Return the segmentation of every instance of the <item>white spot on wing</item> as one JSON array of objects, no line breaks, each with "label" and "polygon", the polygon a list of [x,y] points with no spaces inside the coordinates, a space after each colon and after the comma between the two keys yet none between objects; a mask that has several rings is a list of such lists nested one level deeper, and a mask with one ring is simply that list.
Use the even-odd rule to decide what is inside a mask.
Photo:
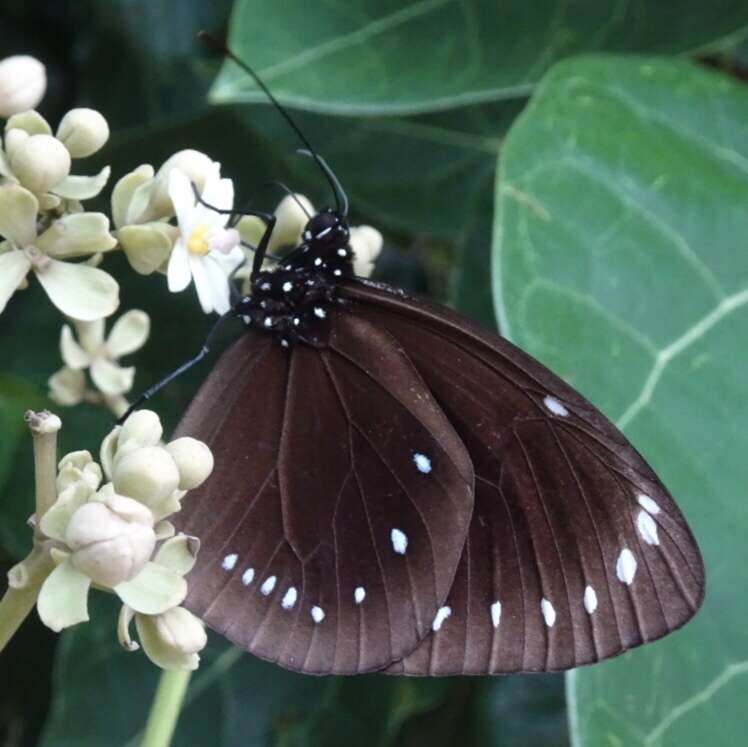
[{"label": "white spot on wing", "polygon": [[272,326],[273,321],[271,317],[266,317],[263,323],[265,327],[269,327],[268,328]]},{"label": "white spot on wing", "polygon": [[311,609],[310,613],[315,623],[318,624],[322,622],[325,617],[325,613],[321,607],[315,605]]},{"label": "white spot on wing", "polygon": [[364,587],[358,586],[354,591],[354,599],[356,604],[359,605],[364,601],[366,594]]},{"label": "white spot on wing", "polygon": [[270,576],[265,580],[261,586],[260,590],[263,595],[268,596],[273,590],[276,584],[276,576]]},{"label": "white spot on wing", "polygon": [[640,494],[637,499],[639,504],[643,508],[648,512],[653,515],[657,515],[661,510],[659,506],[652,498],[645,494]]},{"label": "white spot on wing", "polygon": [[414,453],[413,460],[418,470],[422,473],[427,474],[431,472],[432,470],[431,460],[425,455],[421,453]]},{"label": "white spot on wing", "polygon": [[594,613],[597,607],[598,603],[597,596],[595,590],[588,584],[585,589],[583,598],[585,610],[590,614]]},{"label": "white spot on wing", "polygon": [[404,532],[394,527],[391,532],[391,540],[394,551],[399,554],[405,554],[408,543],[408,539]]},{"label": "white spot on wing", "polygon": [[340,276],[342,275],[342,271],[339,269],[335,269],[333,272],[334,275],[339,277]]},{"label": "white spot on wing", "polygon": [[437,611],[436,615],[432,624],[432,629],[434,632],[438,631],[446,620],[451,614],[451,608],[448,606],[443,606]]},{"label": "white spot on wing", "polygon": [[543,401],[543,402],[546,407],[552,414],[564,417],[568,416],[569,412],[565,406],[557,399],[551,396],[546,396]]},{"label": "white spot on wing", "polygon": [[637,562],[633,554],[628,548],[624,548],[619,555],[616,566],[616,573],[619,580],[628,585],[632,584],[637,568]]},{"label": "white spot on wing", "polygon": [[242,575],[242,583],[246,586],[252,583],[255,573],[254,569],[250,567],[245,570]]},{"label": "white spot on wing", "polygon": [[295,604],[297,600],[297,591],[295,587],[289,587],[286,592],[282,599],[281,604],[282,608],[288,610],[292,608]]},{"label": "white spot on wing", "polygon": [[656,523],[650,514],[647,511],[643,510],[639,512],[637,519],[637,527],[640,534],[644,541],[650,545],[659,545],[658,528]]},{"label": "white spot on wing", "polygon": [[233,553],[225,556],[222,562],[222,568],[227,571],[229,571],[233,569],[237,561],[238,557],[237,553]]},{"label": "white spot on wing", "polygon": [[490,611],[492,623],[494,628],[498,628],[501,618],[502,606],[500,601],[497,601],[490,605]]},{"label": "white spot on wing", "polygon": [[550,602],[546,599],[542,599],[541,604],[541,610],[546,624],[549,628],[553,626],[555,622],[556,618],[556,614],[555,610]]}]

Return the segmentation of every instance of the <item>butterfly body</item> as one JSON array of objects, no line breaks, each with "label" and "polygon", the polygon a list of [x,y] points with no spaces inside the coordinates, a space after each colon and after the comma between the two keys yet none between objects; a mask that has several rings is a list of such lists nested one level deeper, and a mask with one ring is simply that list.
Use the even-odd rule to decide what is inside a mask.
[{"label": "butterfly body", "polygon": [[341,302],[336,290],[341,280],[353,278],[353,251],[349,244],[349,230],[344,218],[332,210],[323,210],[313,217],[304,231],[302,243],[282,261],[279,267],[273,271],[264,270],[257,273],[251,279],[251,294],[240,299],[234,307],[234,313],[242,317],[247,325],[278,338],[282,347],[289,347],[299,341],[317,347],[325,346],[329,330],[327,319],[330,307]]},{"label": "butterfly body", "polygon": [[312,217],[299,245],[273,271],[256,274],[252,295],[237,303],[236,313],[251,318],[243,337],[225,353],[187,411],[178,431],[208,442],[216,459],[214,474],[180,512],[178,529],[201,538],[202,550],[190,580],[189,608],[242,648],[294,670],[312,673],[476,674],[560,670],[601,660],[676,630],[696,612],[703,598],[704,578],[700,554],[682,515],[660,480],[618,430],[583,397],[519,348],[444,308],[389,286],[354,278],[347,226],[334,210]]}]

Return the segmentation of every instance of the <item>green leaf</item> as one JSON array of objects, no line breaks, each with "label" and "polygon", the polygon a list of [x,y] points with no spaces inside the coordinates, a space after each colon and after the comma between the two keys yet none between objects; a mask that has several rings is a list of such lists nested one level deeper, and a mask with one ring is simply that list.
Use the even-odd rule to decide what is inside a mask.
[{"label": "green leaf", "polygon": [[[681,53],[737,32],[748,24],[748,5],[732,2],[714,5],[691,0],[679,3],[678,12],[657,0],[639,0],[617,5],[589,2],[578,4],[465,1],[458,3],[447,0],[350,0],[343,11],[337,2],[319,2],[312,9],[305,0],[294,0],[270,5],[262,0],[237,0],[231,21],[229,42],[235,52],[252,65],[281,102],[301,109],[360,115],[418,113],[525,95],[546,69],[557,59],[582,51],[598,50]],[[253,101],[266,99],[245,72],[227,62],[210,94],[215,102]]]},{"label": "green leaf", "polygon": [[748,597],[739,591],[748,585],[745,548],[748,520],[745,508],[748,401],[746,397],[745,343],[748,338],[748,136],[748,91],[731,80],[681,61],[603,57],[562,62],[543,80],[531,104],[509,134],[500,162],[495,233],[496,299],[504,332],[563,376],[619,425],[675,494],[702,548],[708,574],[705,606],[682,631],[605,664],[572,673],[568,679],[573,743],[598,747],[740,744],[745,740],[742,709],[748,697]]}]

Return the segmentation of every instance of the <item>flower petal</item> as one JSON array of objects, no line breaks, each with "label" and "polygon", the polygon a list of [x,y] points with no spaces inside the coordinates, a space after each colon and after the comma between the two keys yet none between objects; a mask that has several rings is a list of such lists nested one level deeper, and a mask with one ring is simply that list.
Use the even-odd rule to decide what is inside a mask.
[{"label": "flower petal", "polygon": [[192,270],[190,260],[187,249],[181,239],[178,239],[172,251],[169,261],[167,273],[168,287],[171,292],[179,292],[185,289],[189,284],[192,278]]},{"label": "flower petal", "polygon": [[115,311],[119,303],[119,287],[116,281],[104,271],[81,264],[75,264],[50,259],[48,265],[41,271],[36,271],[37,277],[55,306],[66,315],[78,320],[89,321],[109,316]]},{"label": "flower petal", "polygon": [[84,349],[94,355],[104,342],[105,322],[103,318],[99,318],[92,321],[78,322],[75,325],[79,342]]},{"label": "flower petal", "polygon": [[222,314],[229,310],[230,306],[229,295],[229,287],[226,274],[217,261],[212,256],[208,255],[203,258],[191,258],[191,267],[198,295],[202,308],[205,313],[217,312]]},{"label": "flower petal", "polygon": [[94,491],[85,481],[79,481],[70,485],[62,491],[54,504],[45,512],[40,521],[40,528],[44,535],[50,538],[64,542],[66,528],[71,517],[75,511],[87,501]]},{"label": "flower petal", "polygon": [[53,190],[55,194],[67,199],[83,200],[92,198],[98,195],[106,185],[112,169],[107,165],[96,176],[79,176],[69,175],[60,182],[54,186]]},{"label": "flower petal", "polygon": [[50,389],[49,397],[56,403],[63,406],[74,406],[80,403],[84,396],[86,386],[85,383],[85,375],[82,370],[74,370],[67,367],[63,367],[51,376],[48,380],[48,385]]},{"label": "flower petal", "polygon": [[42,585],[37,602],[38,613],[43,623],[57,633],[62,629],[88,620],[87,597],[91,582],[89,578],[74,568],[69,559],[55,568]]},{"label": "flower petal", "polygon": [[150,194],[149,189],[140,189],[145,184],[153,181],[154,170],[152,166],[144,164],[124,176],[116,183],[111,196],[112,215],[114,224],[118,229],[135,222],[146,208]]},{"label": "flower petal", "polygon": [[180,604],[186,596],[187,590],[187,584],[181,576],[170,569],[149,561],[138,575],[130,581],[117,585],[114,590],[123,602],[138,612],[150,615],[160,614],[171,608]]},{"label": "flower petal", "polygon": [[199,538],[180,534],[163,543],[156,554],[154,562],[169,568],[181,576],[185,575],[193,568],[200,546]]},{"label": "flower petal", "polygon": [[14,250],[0,254],[0,313],[3,311],[8,301],[18,288],[28,273],[31,268],[31,262],[24,253],[18,250]]},{"label": "flower petal", "polygon": [[135,614],[133,610],[126,605],[122,605],[118,617],[117,632],[119,643],[126,651],[131,652],[135,651],[139,649],[139,644],[131,639],[129,630],[130,624]]},{"label": "flower petal", "polygon": [[87,352],[80,346],[74,338],[72,331],[69,325],[64,325],[61,330],[60,345],[61,355],[64,362],[69,368],[76,370],[83,369],[90,365],[91,359]]},{"label": "flower petal", "polygon": [[188,235],[194,227],[196,214],[195,207],[196,200],[192,185],[189,179],[180,169],[173,168],[169,174],[169,184],[168,193],[174,207],[180,229],[183,235]]},{"label": "flower petal", "polygon": [[93,360],[90,369],[91,378],[98,390],[107,395],[116,395],[125,393],[131,389],[134,381],[135,367],[122,367],[115,363],[103,358],[97,358]]},{"label": "flower petal", "polygon": [[55,221],[35,242],[36,247],[49,256],[60,259],[65,258],[90,255],[95,253],[109,251],[117,245],[117,241],[109,232],[109,219],[103,213],[73,213]]},{"label": "flower petal", "polygon": [[203,215],[211,225],[225,225],[229,219],[230,215],[218,213],[215,209],[222,210],[232,210],[234,201],[234,188],[233,181],[228,178],[219,178],[217,173],[207,178],[201,197],[205,205],[200,206],[208,213]]},{"label": "flower petal", "polygon": [[116,359],[133,352],[142,347],[147,339],[150,331],[150,318],[143,310],[132,309],[121,316],[114,324],[107,339],[106,346],[110,356]]},{"label": "flower petal", "polygon": [[19,129],[24,131],[29,135],[43,134],[48,135],[52,135],[52,129],[45,119],[36,111],[32,109],[14,115],[9,118],[5,125],[6,132],[11,129]]},{"label": "flower petal", "polygon": [[33,243],[36,237],[36,219],[38,211],[38,202],[36,198],[31,192],[16,184],[0,185],[0,235],[22,248],[29,244]]},{"label": "flower petal", "polygon": [[128,260],[133,268],[140,274],[149,275],[162,267],[169,257],[179,232],[177,228],[164,223],[151,223],[142,225],[129,225],[122,228],[118,231],[118,238]]},{"label": "flower petal", "polygon": [[198,668],[200,659],[198,653],[188,653],[168,644],[163,638],[159,631],[158,618],[145,615],[136,615],[136,624],[138,635],[144,651],[151,661],[161,668],[170,671],[193,671]]}]

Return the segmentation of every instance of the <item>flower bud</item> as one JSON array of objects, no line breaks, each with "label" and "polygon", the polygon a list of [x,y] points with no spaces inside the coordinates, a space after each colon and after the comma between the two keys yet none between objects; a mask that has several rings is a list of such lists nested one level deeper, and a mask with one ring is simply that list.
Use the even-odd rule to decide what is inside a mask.
[{"label": "flower bud", "polygon": [[90,453],[86,449],[74,452],[70,452],[61,459],[58,466],[58,475],[56,483],[58,492],[61,492],[70,485],[76,482],[83,481],[94,491],[99,487],[102,477],[102,472],[100,466],[94,462]]},{"label": "flower bud", "polygon": [[153,528],[153,517],[149,509],[132,499],[117,494],[108,496],[103,502],[89,502],[77,509],[70,519],[65,532],[65,542],[73,551],[71,562],[77,569],[102,586],[112,588],[135,577],[143,568],[152,555],[156,540]]},{"label": "flower bud", "polygon": [[35,193],[40,193],[48,191],[67,177],[70,171],[71,163],[70,155],[64,145],[55,138],[49,135],[38,134],[27,137],[23,142],[12,148],[10,156],[10,166],[14,174],[23,186]]},{"label": "flower bud", "polygon": [[204,648],[207,643],[207,638],[204,627],[198,618],[182,607],[175,607],[156,617],[155,621],[158,634],[164,644],[185,654],[197,653]]},{"label": "flower bud", "polygon": [[355,274],[362,277],[366,277],[370,276],[374,268],[374,262],[380,253],[383,245],[383,238],[381,233],[376,229],[367,225],[363,225],[352,228],[350,232],[350,245],[354,252],[354,270]]},{"label": "flower bud", "polygon": [[182,437],[171,442],[165,447],[175,462],[179,473],[180,480],[178,486],[180,490],[191,490],[199,486],[211,474],[214,464],[214,460],[211,451],[207,445],[200,441],[190,437]]},{"label": "flower bud", "polygon": [[119,432],[119,443],[122,444],[132,439],[142,446],[156,446],[160,441],[163,434],[163,429],[158,416],[155,412],[148,410],[140,410],[131,414],[122,426]]},{"label": "flower bud", "polygon": [[33,57],[26,55],[16,55],[3,59],[0,63],[0,117],[7,118],[14,114],[35,108],[42,98],[46,89],[46,74],[44,65]]},{"label": "flower bud", "polygon": [[165,500],[177,489],[180,479],[180,475],[174,460],[163,447],[140,447],[116,459],[113,474],[113,483],[116,492],[130,497],[155,510]]},{"label": "flower bud", "polygon": [[270,252],[282,246],[296,246],[300,241],[301,235],[304,228],[309,220],[309,216],[314,214],[313,206],[305,196],[300,194],[284,196],[275,211],[276,222],[269,245]]},{"label": "flower bud", "polygon": [[170,216],[174,215],[174,208],[168,193],[170,172],[175,168],[184,173],[200,192],[202,192],[207,176],[218,172],[220,165],[212,160],[206,155],[196,150],[187,149],[178,152],[170,157],[158,170],[155,177],[155,185],[150,198],[147,214],[149,220]]},{"label": "flower bud", "polygon": [[87,108],[77,108],[66,113],[59,125],[56,136],[68,150],[72,158],[84,158],[97,152],[107,141],[109,137],[109,126],[102,114],[95,110]]}]

